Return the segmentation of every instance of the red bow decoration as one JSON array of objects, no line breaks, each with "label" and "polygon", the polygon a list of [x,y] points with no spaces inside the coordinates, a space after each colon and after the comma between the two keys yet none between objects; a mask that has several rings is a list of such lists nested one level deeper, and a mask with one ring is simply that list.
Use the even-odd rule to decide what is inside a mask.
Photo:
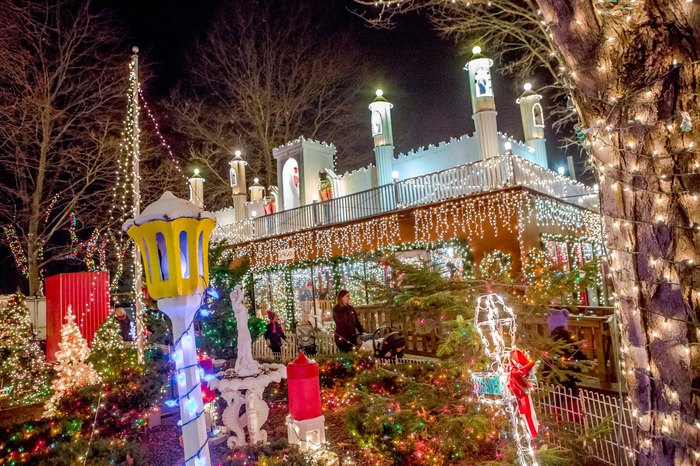
[{"label": "red bow decoration", "polygon": [[535,366],[535,361],[529,359],[527,355],[524,351],[514,348],[510,354],[510,367],[508,381],[508,387],[512,395],[515,396],[518,402],[519,412],[526,422],[529,431],[532,438],[536,437],[539,429],[539,424],[535,413],[530,395],[530,390],[534,387],[528,377]]}]

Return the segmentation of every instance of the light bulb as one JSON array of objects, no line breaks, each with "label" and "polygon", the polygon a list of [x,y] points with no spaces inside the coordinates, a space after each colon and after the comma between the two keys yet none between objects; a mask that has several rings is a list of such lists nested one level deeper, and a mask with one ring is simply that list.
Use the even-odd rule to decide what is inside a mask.
[{"label": "light bulb", "polygon": [[481,52],[481,47],[479,46],[474,46],[472,50],[473,54],[480,54]]},{"label": "light bulb", "polygon": [[526,91],[530,91],[532,88],[532,84],[530,83],[525,83],[524,86],[524,90]]},{"label": "light bulb", "polygon": [[379,97],[383,96],[383,90],[381,89],[377,89],[375,93],[377,97]]}]

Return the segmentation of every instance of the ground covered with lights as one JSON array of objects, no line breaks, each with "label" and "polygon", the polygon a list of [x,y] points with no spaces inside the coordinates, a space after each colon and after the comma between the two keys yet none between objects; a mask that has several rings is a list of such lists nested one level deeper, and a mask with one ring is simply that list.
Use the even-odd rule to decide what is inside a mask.
[{"label": "ground covered with lights", "polygon": [[[271,441],[269,446],[230,451],[224,443],[212,443],[213,464],[233,465],[276,464],[324,464],[334,458],[341,464],[371,464],[375,465],[514,464],[516,451],[509,441],[509,425],[505,416],[497,409],[480,404],[473,396],[469,369],[450,363],[441,364],[380,366],[369,356],[340,355],[320,359],[323,408],[326,418],[328,444],[320,460],[287,446],[284,418],[288,412],[285,384],[267,390],[266,399],[270,404],[270,417],[265,426]],[[152,429],[144,428],[144,417],[135,410],[126,410],[129,400],[118,402],[108,395],[96,425],[92,423],[95,410],[85,394],[64,400],[58,410],[64,410],[61,419],[29,421],[11,425],[5,417],[3,429],[7,436],[0,446],[0,465],[20,464],[55,465],[82,464],[83,455],[90,443],[88,464],[174,465],[182,461],[182,451],[178,444],[179,428],[176,424],[177,416],[164,417],[163,424]],[[546,429],[536,444],[541,465],[570,464],[576,460],[575,447],[576,439],[561,437],[566,448],[548,446],[554,436],[567,434],[556,430]],[[15,412],[13,419],[30,418],[41,414],[42,406],[33,405]]]},{"label": "ground covered with lights", "polygon": [[[288,444],[285,420],[290,411],[286,381],[268,386],[263,397],[271,411],[263,428],[267,430],[269,445],[232,449],[213,432],[209,442],[214,465],[277,465],[352,464],[437,466],[442,465],[505,465],[519,462],[512,422],[501,407],[485,403],[474,391],[478,372],[494,369],[484,352],[485,343],[473,321],[474,304],[485,291],[470,281],[449,279],[425,267],[403,264],[389,256],[381,259],[399,271],[402,278],[401,294],[394,289],[387,305],[414,319],[436,318],[450,329],[440,348],[441,358],[415,363],[388,364],[367,353],[342,353],[318,356],[320,392],[326,429],[326,443],[311,454]],[[0,374],[11,389],[0,394],[0,466],[25,464],[41,466],[106,465],[172,466],[185,460],[180,442],[179,409],[171,409],[173,360],[161,350],[173,342],[168,320],[154,308],[145,313],[150,332],[144,364],[137,363],[136,348],[121,340],[116,319],[110,318],[100,327],[90,350],[70,317],[63,327],[55,365],[47,366],[32,340],[18,329],[28,328],[28,311],[19,293],[0,314],[0,336],[6,357],[0,362]],[[562,417],[539,412],[540,429],[531,443],[540,466],[593,465],[584,445],[594,440],[576,419],[564,423]],[[526,362],[539,362],[538,385],[529,390],[534,398],[547,392],[557,382],[578,373],[583,362],[563,356],[565,347],[552,341],[538,341],[525,330],[509,337],[527,350]],[[225,362],[223,370],[235,364],[236,325],[226,293],[222,292],[209,306],[210,314],[202,321],[197,347]],[[541,266],[532,287],[523,295],[510,291],[512,286],[492,286],[511,302],[550,302],[554,293],[570,294],[568,290],[580,287],[581,271],[548,273]],[[214,286],[226,291],[242,278],[227,268],[222,276],[214,269]],[[213,426],[221,426],[225,401],[213,394],[211,404]],[[254,341],[263,332],[264,321],[251,317],[247,323]],[[160,408],[160,425],[147,425]],[[500,387],[489,388],[495,394]]]}]

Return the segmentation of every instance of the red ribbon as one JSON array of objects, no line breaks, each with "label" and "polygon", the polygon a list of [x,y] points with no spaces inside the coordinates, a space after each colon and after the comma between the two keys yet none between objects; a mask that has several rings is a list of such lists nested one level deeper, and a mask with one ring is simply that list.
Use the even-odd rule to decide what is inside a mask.
[{"label": "red ribbon", "polygon": [[532,438],[536,437],[539,429],[539,424],[535,413],[530,395],[530,390],[534,387],[528,377],[535,366],[535,361],[529,359],[527,355],[524,351],[514,348],[510,354],[510,367],[508,381],[508,387],[512,395],[515,396],[518,402],[519,412],[525,421]]}]

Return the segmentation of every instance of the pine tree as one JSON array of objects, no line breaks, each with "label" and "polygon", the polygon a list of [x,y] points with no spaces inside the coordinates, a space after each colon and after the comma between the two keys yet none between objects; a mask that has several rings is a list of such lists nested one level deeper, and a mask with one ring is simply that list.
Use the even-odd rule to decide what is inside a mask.
[{"label": "pine tree", "polygon": [[48,386],[43,352],[34,337],[24,295],[18,292],[10,300],[7,306],[0,310],[0,380],[3,388],[7,390],[12,403],[29,403],[34,402],[48,395]]},{"label": "pine tree", "polygon": [[61,329],[61,341],[59,345],[60,350],[56,352],[56,364],[55,368],[57,375],[52,384],[52,396],[46,405],[47,414],[52,415],[55,411],[56,404],[66,393],[75,388],[100,383],[100,378],[92,365],[86,361],[90,354],[86,341],[81,334],[69,305],[65,323]]},{"label": "pine tree", "polygon": [[136,349],[125,343],[120,333],[120,329],[115,316],[110,314],[101,325],[97,331],[94,339],[89,357],[87,361],[92,364],[100,376],[107,378],[111,378],[118,374],[123,367],[135,367],[137,364],[137,358]]}]

